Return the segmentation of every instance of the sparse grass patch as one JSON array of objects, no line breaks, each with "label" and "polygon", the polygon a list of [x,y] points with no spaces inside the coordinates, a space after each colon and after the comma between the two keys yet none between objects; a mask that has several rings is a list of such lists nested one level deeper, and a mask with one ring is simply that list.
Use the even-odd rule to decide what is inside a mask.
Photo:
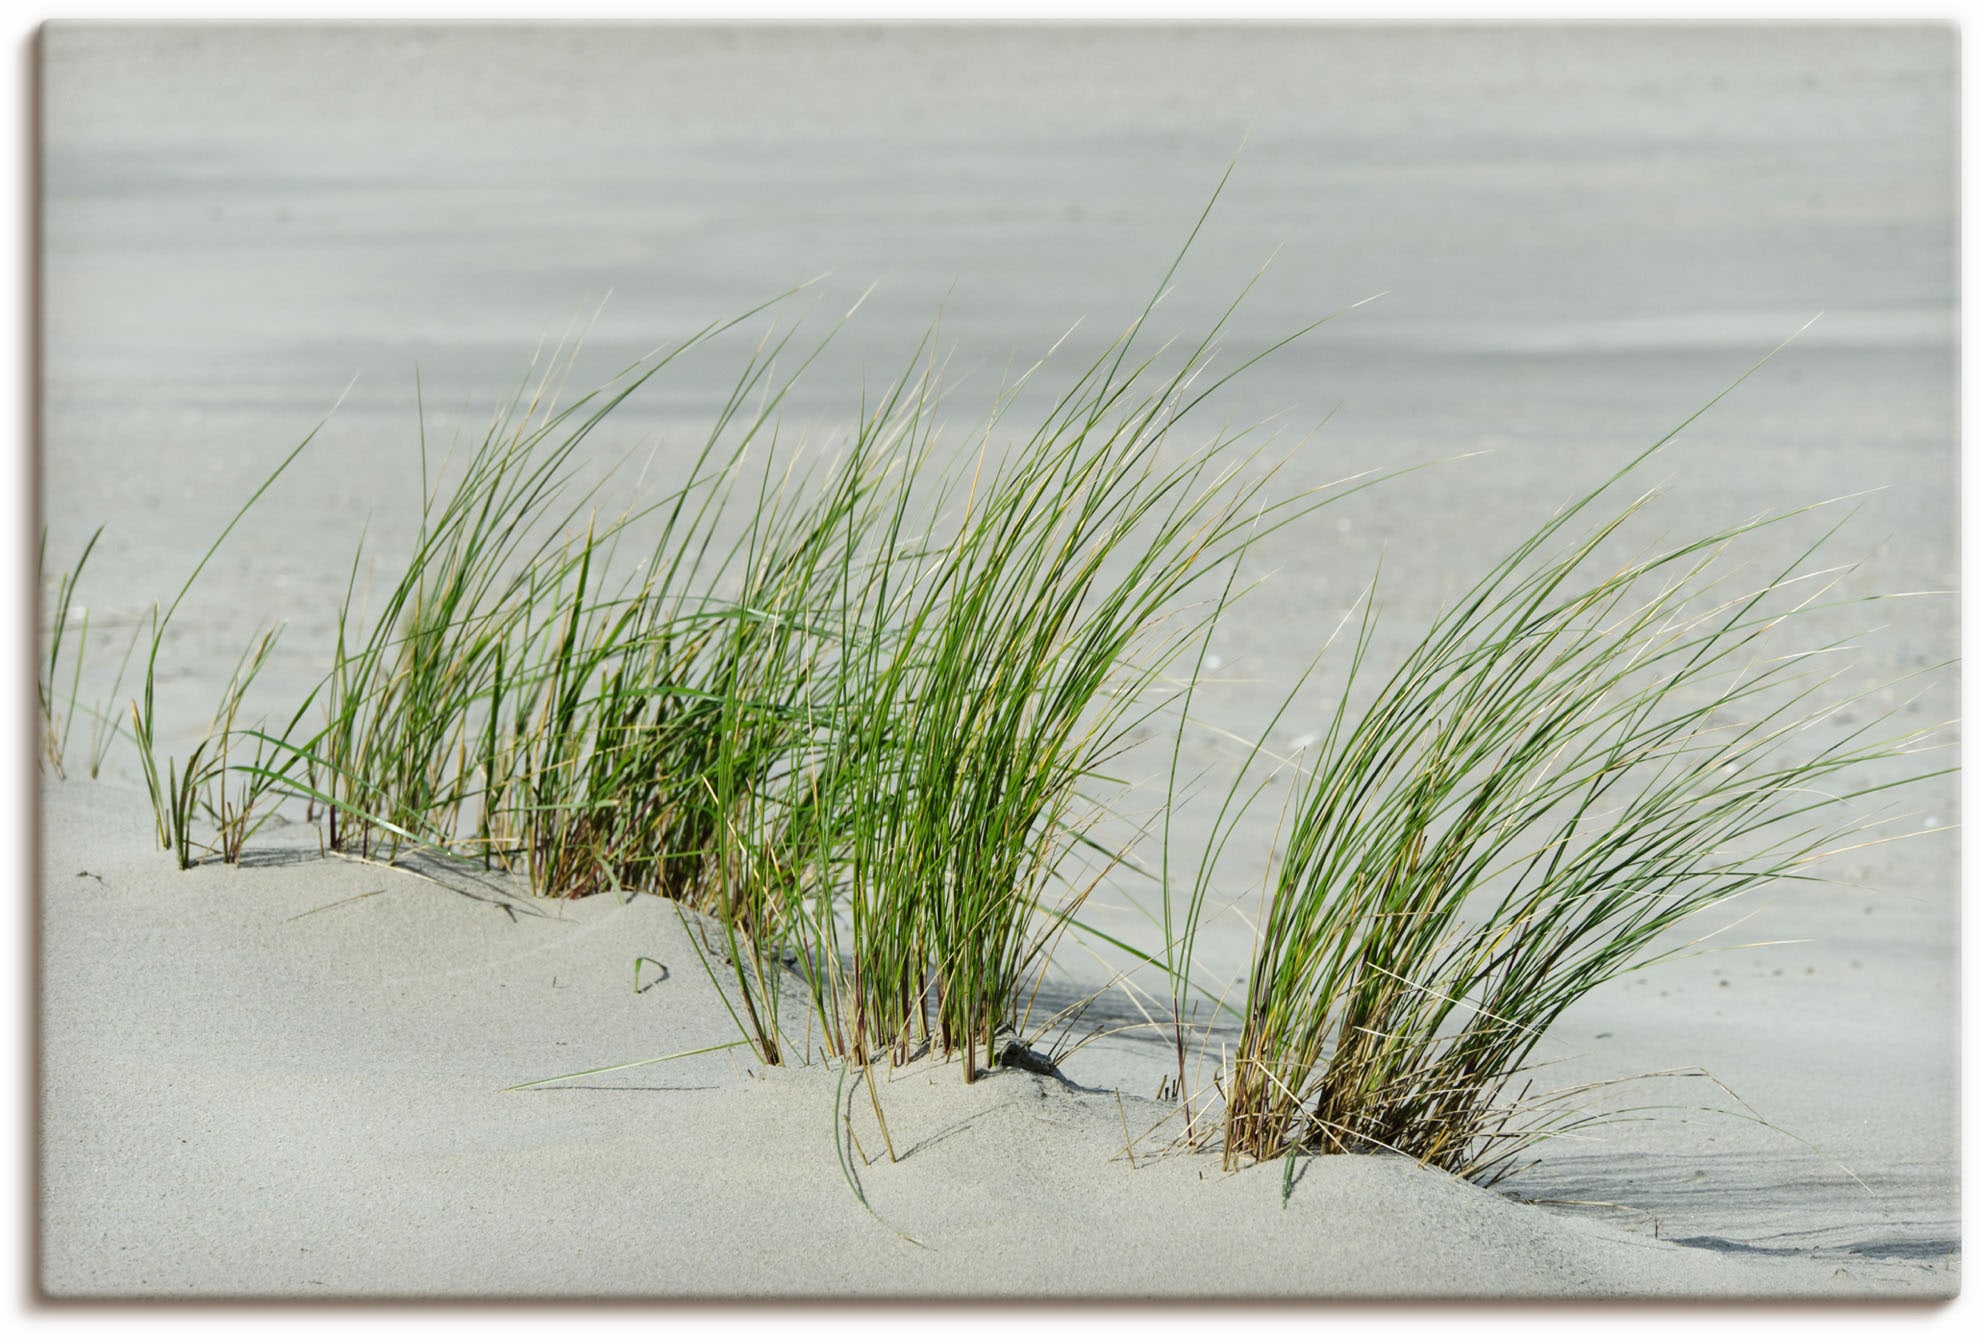
[{"label": "sparse grass patch", "polygon": [[[90,616],[87,608],[73,603],[80,579],[104,531],[100,526],[90,536],[72,569],[56,574],[51,617],[42,633],[37,678],[39,741],[37,763],[60,779],[66,777],[68,746],[77,710],[89,715],[88,775],[98,777],[104,760],[122,729],[116,709],[105,710],[100,703],[84,704],[80,699],[83,668],[89,645]],[[114,704],[138,639],[134,628],[108,695]],[[44,526],[37,552],[36,577],[38,589],[46,585],[48,533]],[[61,681],[66,657],[69,681],[65,690]]]},{"label": "sparse grass patch", "polygon": [[[86,543],[73,570],[57,574],[52,619],[43,636],[42,656],[38,657],[37,693],[40,744],[37,755],[40,765],[63,778],[68,739],[75,712],[83,660],[88,645],[88,625],[86,612],[80,619],[73,644],[70,639],[72,601],[76,585],[102,532],[100,526]],[[48,534],[45,527],[37,550],[37,589],[45,584]],[[66,697],[60,692],[63,650],[69,649],[72,666]]]},{"label": "sparse grass patch", "polygon": [[[216,801],[206,797],[210,788],[226,784],[228,742],[246,690],[260,671],[279,628],[269,631],[246,651],[226,685],[214,721],[181,769],[176,758],[165,756],[162,776],[157,745],[155,695],[158,660],[171,619],[225,540],[323,428],[321,422],[290,451],[241,506],[196,563],[171,602],[162,612],[155,603],[150,617],[151,633],[141,699],[130,703],[134,737],[161,847],[172,852],[182,870],[197,862],[192,823],[202,804],[221,815],[221,844],[237,860],[251,822],[253,800],[230,808],[224,794]],[[250,777],[242,793],[259,802],[278,776]]]}]

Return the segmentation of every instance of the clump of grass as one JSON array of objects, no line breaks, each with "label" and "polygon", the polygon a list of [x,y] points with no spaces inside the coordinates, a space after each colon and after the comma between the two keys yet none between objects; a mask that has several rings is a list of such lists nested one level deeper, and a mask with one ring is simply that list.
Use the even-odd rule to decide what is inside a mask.
[{"label": "clump of grass", "polygon": [[884,1051],[900,1059],[918,1045],[960,1056],[967,1077],[999,1058],[1001,1032],[1022,1029],[1030,986],[1097,874],[1053,892],[1110,801],[1106,768],[1130,730],[1157,708],[1152,688],[1195,622],[1175,616],[1187,590],[1235,560],[1262,517],[1265,474],[1244,482],[1229,472],[1225,437],[1171,464],[1160,458],[1188,372],[1143,392],[1118,374],[1121,346],[1091,367],[1036,435],[1010,457],[975,471],[961,511],[939,537],[908,540],[893,527],[851,603],[831,704],[832,742],[811,777],[795,861],[824,883],[847,916],[794,917],[813,932],[801,951],[829,968],[819,987],[829,1052],[864,1058]]},{"label": "clump of grass", "polygon": [[353,610],[363,544],[355,551],[324,692],[327,722],[298,751],[314,797],[324,802],[331,848],[362,855],[394,856],[405,842],[452,849],[466,808],[479,797],[485,839],[500,826],[512,770],[551,671],[540,657],[572,649],[569,638],[547,652],[544,642],[560,634],[551,614],[565,608],[563,590],[577,570],[583,599],[586,573],[604,536],[589,528],[575,552],[565,530],[588,511],[593,494],[568,498],[572,456],[603,415],[638,385],[638,379],[555,412],[544,402],[559,368],[556,358],[529,401],[519,392],[503,407],[447,492],[429,476],[423,430],[421,519],[411,553],[370,620]]},{"label": "clump of grass", "polygon": [[[809,742],[780,773],[783,790],[755,827],[725,826],[726,869],[778,901],[757,923],[776,926],[777,956],[802,966],[825,1053],[861,1064],[927,1051],[958,1057],[967,1080],[1001,1060],[1024,1031],[1051,951],[1090,890],[1126,856],[1090,835],[1128,787],[1109,767],[1137,729],[1176,699],[1163,677],[1232,596],[1232,570],[1255,540],[1330,500],[1326,493],[1273,497],[1250,432],[1215,432],[1194,449],[1177,448],[1178,424],[1228,381],[1308,328],[1215,377],[1206,370],[1223,317],[1168,375],[1137,347],[1156,298],[1127,330],[1083,368],[1038,426],[1003,452],[993,444],[1003,418],[1039,365],[993,406],[975,453],[928,491],[919,488],[938,391],[933,374],[898,381],[873,416],[874,436],[899,443],[895,485],[876,494],[835,552],[842,569],[814,568],[832,598],[807,700]],[[774,982],[738,974],[747,998],[775,1008]],[[774,1054],[775,1038],[761,1031],[761,1053]]]},{"label": "clump of grass", "polygon": [[1921,738],[1876,738],[1877,720],[1822,738],[1815,729],[1843,704],[1825,664],[1839,644],[1800,646],[1781,639],[1829,590],[1827,575],[1808,566],[1819,544],[1759,580],[1736,560],[1749,536],[1788,525],[1793,512],[1621,560],[1604,558],[1642,509],[1644,497],[1566,540],[1631,466],[1526,537],[1430,628],[1366,708],[1351,712],[1351,683],[1371,644],[1371,608],[1323,740],[1293,802],[1286,851],[1267,892],[1237,1050],[1227,1076],[1224,1134],[1227,1163],[1293,1153],[1390,1149],[1460,1174],[1488,1175],[1549,1130],[1548,1106],[1513,1091],[1547,1027],[1600,984],[1679,951],[1661,936],[1684,919],[1766,883],[1796,878],[1854,832],[1851,802],[1892,786],[1878,769]]},{"label": "clump of grass", "polygon": [[[760,309],[709,327],[627,370],[611,384],[558,409],[554,383],[567,369],[556,356],[527,401],[520,387],[449,484],[429,476],[422,447],[423,507],[413,550],[369,619],[354,608],[361,551],[355,554],[329,669],[321,685],[327,720],[310,738],[262,738],[285,755],[273,778],[324,810],[332,848],[390,859],[409,843],[470,855],[525,874],[547,896],[658,889],[670,876],[676,796],[694,791],[670,750],[706,745],[706,723],[683,705],[699,696],[689,677],[712,649],[720,620],[685,611],[689,586],[703,571],[729,480],[768,408],[733,442],[724,432],[749,397],[763,389],[780,342],[753,355],[684,484],[657,503],[599,517],[600,483],[580,492],[573,485],[581,447],[609,414],[659,371]],[[664,521],[649,557],[631,577],[610,575],[620,545],[637,525],[660,513]]]},{"label": "clump of grass", "polygon": [[[793,379],[781,380],[751,415],[737,412],[771,368],[766,358],[737,381],[724,420],[745,423],[716,480],[705,492],[673,499],[639,586],[602,603],[582,635],[585,568],[578,573],[539,728],[528,741],[524,768],[538,792],[517,822],[541,834],[527,843],[537,859],[533,882],[584,892],[658,892],[717,915],[752,937],[768,936],[771,898],[728,865],[724,852],[743,815],[766,803],[811,729],[809,704],[823,643],[817,631],[850,538],[863,532],[862,516],[879,481],[874,440],[866,433],[830,468],[773,475],[776,441],[771,418]],[[761,445],[762,464],[747,520],[732,539],[716,538],[751,448]]]}]

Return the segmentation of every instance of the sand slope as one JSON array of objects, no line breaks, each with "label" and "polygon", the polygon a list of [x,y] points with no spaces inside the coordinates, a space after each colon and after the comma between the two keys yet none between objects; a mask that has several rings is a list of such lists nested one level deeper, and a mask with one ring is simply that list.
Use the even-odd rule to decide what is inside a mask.
[{"label": "sand slope", "polygon": [[[1386,1156],[1308,1160],[1284,1209],[1278,1167],[1223,1174],[1216,1157],[1124,1151],[1167,1112],[1146,1099],[1006,1070],[967,1087],[951,1065],[890,1073],[880,1089],[898,1162],[886,1160],[865,1093],[823,1070],[766,1070],[737,1049],[525,1091],[500,1090],[518,1082],[723,1042],[736,1034],[673,906],[656,899],[543,904],[474,878],[435,879],[318,854],[312,828],[272,832],[255,867],[177,870],[151,839],[142,795],[75,781],[43,786],[41,1282],[53,1297],[936,1296],[1944,1296],[1958,1284],[1954,1261],[1771,1256],[1692,1248],[1534,1207]],[[865,1209],[840,1168],[846,1128],[875,1162],[852,1161]]]}]

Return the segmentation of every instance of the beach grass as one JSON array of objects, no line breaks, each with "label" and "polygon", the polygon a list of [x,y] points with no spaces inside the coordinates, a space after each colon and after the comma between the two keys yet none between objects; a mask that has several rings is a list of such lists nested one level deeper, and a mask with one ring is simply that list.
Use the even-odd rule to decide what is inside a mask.
[{"label": "beach grass", "polygon": [[[879,534],[834,633],[841,651],[822,718],[830,725],[803,785],[792,867],[806,877],[772,880],[792,890],[802,959],[824,967],[816,986],[829,1054],[906,1056],[921,1046],[960,1056],[967,1077],[1000,1055],[1002,1034],[1025,1031],[1032,990],[1067,919],[1124,852],[1099,849],[1090,832],[1118,800],[1108,768],[1129,734],[1169,700],[1160,678],[1197,627],[1221,612],[1221,575],[1255,537],[1325,499],[1266,497],[1271,471],[1236,468],[1251,454],[1222,433],[1169,461],[1161,456],[1198,363],[1144,388],[1144,367],[1123,370],[1133,330],[1084,371],[1040,430],[995,460],[988,434],[965,476],[945,481],[931,510],[948,517],[935,532],[906,533],[900,505]],[[1072,876],[1078,853],[1100,856]],[[1192,604],[1201,585],[1215,597]]]},{"label": "beach grass", "polygon": [[1763,886],[1814,876],[1811,866],[1867,835],[1869,797],[1934,773],[1883,769],[1926,743],[1928,730],[1890,733],[1891,712],[1847,728],[1831,722],[1867,694],[1841,688],[1846,643],[1799,633],[1834,598],[1839,572],[1817,565],[1830,529],[1778,567],[1745,556],[1759,538],[1778,539],[1818,509],[1777,514],[1679,543],[1625,547],[1654,497],[1645,493],[1608,512],[1605,501],[1671,436],[1542,523],[1434,621],[1366,705],[1350,705],[1378,614],[1368,602],[1326,729],[1292,795],[1283,854],[1266,892],[1236,1051],[1225,1075],[1223,1141],[1228,1166],[1310,1151],[1394,1151],[1459,1174],[1490,1180],[1576,1112],[1533,1087],[1532,1055],[1554,1021],[1601,984],[1691,947],[1668,932],[1711,907]]},{"label": "beach grass", "polygon": [[[240,723],[241,702],[276,644],[273,628],[243,654],[205,736],[185,759],[156,757],[151,688],[166,626],[226,532],[154,623],[145,694],[132,713],[162,841],[186,866],[204,851],[236,861],[273,795],[297,796],[323,816],[329,849],[386,860],[419,845],[523,874],[543,896],[661,893],[714,917],[714,960],[735,986],[740,1024],[771,1063],[793,1042],[860,1063],[922,1047],[960,1056],[967,1077],[1000,1058],[1002,1038],[1020,1031],[1055,935],[1111,860],[1067,886],[1068,867],[1111,804],[1106,766],[1132,729],[1162,706],[1161,671],[1225,598],[1193,606],[1195,587],[1231,592],[1226,570],[1258,535],[1322,503],[1320,496],[1272,497],[1250,433],[1215,432],[1196,450],[1173,445],[1178,422],[1221,383],[1206,371],[1216,326],[1174,372],[1153,376],[1153,355],[1133,353],[1151,309],[1085,367],[1031,432],[1009,433],[1000,419],[1030,379],[1006,387],[958,466],[930,468],[943,386],[931,344],[869,405],[839,451],[780,458],[778,407],[818,347],[781,372],[794,330],[775,326],[747,359],[685,479],[655,500],[601,515],[601,485],[576,485],[580,449],[607,414],[676,358],[739,322],[710,327],[563,409],[555,406],[556,358],[532,392],[520,387],[462,463],[430,474],[422,447],[423,505],[410,553],[375,604],[357,590],[366,539],[354,551],[329,670],[280,728]],[[796,968],[810,1016],[784,1024],[779,1013]],[[191,835],[201,817],[214,833],[207,847]]]},{"label": "beach grass", "polygon": [[[134,626],[105,699],[82,700],[81,683],[90,645],[90,614],[87,607],[74,602],[81,580],[104,531],[101,525],[90,535],[71,569],[54,573],[50,612],[41,637],[37,667],[38,765],[61,779],[67,776],[69,744],[78,710],[90,717],[87,751],[87,775],[97,778],[112,747],[123,732],[120,710],[115,705],[142,629]],[[36,588],[48,587],[48,530],[44,525],[36,555]],[[63,684],[65,661],[68,681]]]},{"label": "beach grass", "polygon": [[[565,408],[555,408],[556,358],[532,394],[520,388],[446,486],[431,480],[422,448],[423,509],[411,553],[374,613],[359,614],[355,554],[316,731],[236,729],[237,688],[183,774],[166,768],[161,830],[186,839],[198,793],[230,859],[257,800],[282,791],[322,809],[330,848],[389,859],[411,844],[446,850],[524,874],[544,896],[660,893],[713,917],[712,968],[729,979],[740,1025],[767,1063],[797,1048],[863,1064],[924,1049],[958,1057],[968,1080],[1025,1032],[1037,983],[1070,916],[1124,855],[1091,837],[1126,784],[1107,769],[1129,736],[1175,697],[1174,660],[1222,611],[1248,546],[1347,490],[1275,496],[1262,432],[1227,428],[1183,446],[1179,422],[1273,348],[1214,372],[1219,320],[1165,373],[1142,339],[1156,296],[1128,329],[1085,364],[1031,429],[1005,420],[1044,362],[1005,387],[951,466],[932,468],[944,390],[932,334],[899,377],[860,409],[852,439],[824,456],[778,451],[779,407],[819,346],[781,373],[794,330],[776,325],[747,359],[685,479],[656,500],[602,516],[599,486],[575,488],[580,446],[626,397],[690,350],[766,309],[705,329]],[[628,577],[615,560],[643,526],[654,534]],[[231,769],[252,782],[231,803],[215,778]],[[780,1016],[795,977],[807,1005],[804,1019]],[[240,733],[254,758],[230,765],[226,742]],[[252,680],[268,644],[236,676]]]},{"label": "beach grass", "polygon": [[[239,659],[201,741],[182,759],[158,750],[153,688],[168,624],[227,536],[310,442],[288,452],[150,621],[150,652],[131,724],[161,843],[186,868],[208,854],[234,863],[280,800],[302,800],[333,851],[389,861],[418,846],[521,875],[543,897],[661,894],[700,914],[706,967],[763,1062],[899,1063],[925,1053],[956,1058],[966,1081],[1025,1050],[1044,973],[1093,888],[1128,867],[1140,836],[1103,840],[1136,788],[1115,766],[1135,738],[1169,732],[1173,758],[1162,813],[1159,944],[1132,956],[1165,972],[1188,1141],[1216,1130],[1229,1165],[1313,1152],[1392,1150],[1463,1175],[1491,1176],[1553,1126],[1520,1085],[1551,1023],[1598,985],[1668,954],[1673,926],[1744,891],[1799,876],[1854,832],[1852,804],[1896,783],[1877,772],[1922,737],[1818,730],[1840,707],[1833,642],[1795,639],[1831,594],[1817,539],[1789,566],[1745,568],[1745,544],[1804,521],[1794,511],[1682,541],[1626,548],[1650,498],[1615,499],[1661,442],[1543,522],[1427,628],[1367,702],[1361,695],[1380,610],[1317,637],[1317,654],[1349,657],[1324,731],[1289,795],[1232,1054],[1215,1103],[1191,1104],[1186,1016],[1213,867],[1268,784],[1248,778],[1264,737],[1223,799],[1190,887],[1174,898],[1171,815],[1182,802],[1180,759],[1213,628],[1236,597],[1253,547],[1373,478],[1284,494],[1261,425],[1185,437],[1196,409],[1281,342],[1224,370],[1214,360],[1224,316],[1178,357],[1145,346],[1156,298],[1025,425],[1011,421],[1050,359],[1005,386],[960,449],[951,439],[935,330],[828,450],[782,439],[782,405],[826,343],[799,344],[786,295],[667,346],[561,408],[570,354],[520,384],[467,455],[430,467],[422,422],[419,523],[378,599],[359,583],[369,538],[355,546],[327,670],[277,726],[242,714],[282,630],[261,631]],[[616,474],[584,484],[599,426],[654,377],[768,311],[770,328],[739,364],[716,420],[658,495],[611,507]],[[59,774],[70,718],[58,704],[68,620],[74,575],[59,578],[40,694],[44,762]]]}]

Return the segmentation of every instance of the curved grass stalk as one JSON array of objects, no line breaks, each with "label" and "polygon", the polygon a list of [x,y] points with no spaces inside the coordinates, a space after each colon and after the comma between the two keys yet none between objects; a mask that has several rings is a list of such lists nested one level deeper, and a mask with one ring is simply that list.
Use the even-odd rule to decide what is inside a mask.
[{"label": "curved grass stalk", "polygon": [[[203,769],[201,759],[219,742],[211,730],[188,758],[183,775],[172,758],[166,758],[165,778],[160,778],[155,738],[155,686],[157,663],[168,625],[194,584],[232,531],[316,437],[329,420],[329,414],[294,446],[242,505],[204,553],[163,613],[154,604],[151,622],[151,638],[141,701],[131,702],[133,732],[161,847],[173,851],[182,870],[193,863],[191,824],[197,806],[199,790],[218,773],[209,765]],[[246,685],[238,669],[223,697],[223,714],[232,719],[229,703],[238,710],[240,692]],[[254,667],[259,671],[261,659],[256,657]]]},{"label": "curved grass stalk", "polygon": [[[81,676],[89,645],[89,611],[72,602],[87,563],[104,531],[100,525],[86,542],[72,569],[57,575],[52,618],[42,636],[37,678],[37,699],[40,728],[39,764],[60,779],[66,777],[67,748],[76,710],[81,709],[92,720],[88,752],[88,771],[92,780],[99,775],[104,758],[122,730],[116,709],[106,710],[101,702],[81,702]],[[108,695],[114,705],[143,627],[135,625]],[[37,589],[46,579],[47,529],[44,525],[37,551],[36,576]],[[75,632],[67,692],[60,692],[60,672],[65,651],[71,647],[70,629],[73,622]]]}]

